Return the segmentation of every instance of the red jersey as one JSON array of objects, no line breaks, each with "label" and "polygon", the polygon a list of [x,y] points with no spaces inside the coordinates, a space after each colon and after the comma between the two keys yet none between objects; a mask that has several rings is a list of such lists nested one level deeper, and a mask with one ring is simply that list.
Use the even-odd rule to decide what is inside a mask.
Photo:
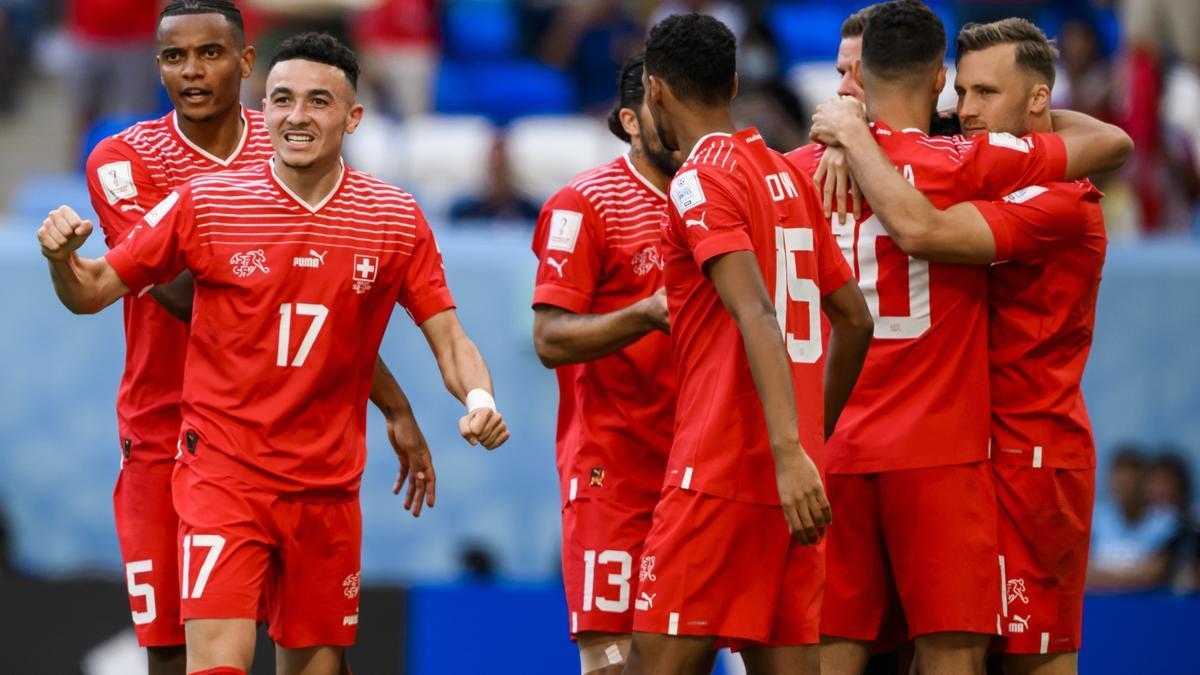
[{"label": "red jersey", "polygon": [[365,457],[365,414],[378,348],[395,301],[404,306],[417,324],[453,305],[434,238],[413,198],[404,191],[345,167],[333,192],[315,206],[303,202],[275,176],[272,163],[266,162],[251,170],[201,176],[175,191],[149,213],[128,238],[105,257],[133,293],[151,284],[168,281],[187,268],[195,275],[195,304],[182,393],[183,430],[198,441],[182,445],[181,460],[202,476],[230,476],[261,489],[277,492],[357,490]]},{"label": "red jersey", "polygon": [[823,369],[824,356],[820,325],[820,299],[845,285],[852,276],[826,227],[817,190],[778,153],[768,148],[759,132],[752,128],[734,134],[714,133],[701,138],[671,183],[669,221],[664,231],[665,275],[678,385],[678,404],[666,484],[734,500],[765,504],[779,504],[774,462],[761,403],[744,350],[741,334],[706,273],[705,265],[720,255],[736,251],[753,251],[773,300],[791,363],[801,445],[820,466],[824,434]]},{"label": "red jersey", "polygon": [[[986,267],[928,262],[908,257],[892,240],[880,221],[864,205],[863,220],[842,226],[833,218],[831,228],[854,271],[875,321],[874,337],[862,371],[828,446],[828,471],[835,473],[870,473],[984,461],[988,456],[989,423],[982,411],[990,409],[987,363]],[[917,129],[895,131],[877,121],[872,130],[882,149],[912,183],[939,209],[974,198],[997,198],[1023,186],[1064,177],[1067,154],[1060,138],[1053,134],[1038,134],[1023,138],[994,133],[972,139],[932,137]],[[791,153],[798,166],[814,168],[822,150],[809,145]]]},{"label": "red jersey", "polygon": [[1029,186],[995,202],[975,202],[994,233],[997,264],[988,269],[990,318],[989,343],[992,423],[992,461],[1067,469],[1089,469],[1095,466],[1094,440],[1080,385],[1092,341],[1097,295],[1107,243],[1099,192],[1089,181],[1078,181]]},{"label": "red jersey", "polygon": [[66,20],[78,37],[107,42],[118,43],[128,40],[153,40],[162,3],[158,0],[75,0],[68,5]]},{"label": "red jersey", "polygon": [[[558,462],[563,500],[607,496],[635,503],[653,502],[661,490],[671,439],[675,401],[670,336],[655,330],[623,349],[602,358],[557,369],[560,391]],[[539,260],[533,305],[552,305],[577,314],[603,314],[622,309],[655,293],[662,285],[661,225],[666,212],[666,196],[638,173],[626,155],[577,176],[544,204],[533,236],[533,249]]]},{"label": "red jersey", "polygon": [[[263,163],[273,154],[262,113],[243,109],[243,136],[236,151],[222,161],[190,142],[178,129],[174,111],[161,118],[140,123],[102,141],[89,156],[86,171],[91,202],[99,218],[107,246],[111,248],[123,241],[149,210],[194,176],[230,169],[245,169]],[[140,464],[168,471],[172,468],[181,421],[179,406],[189,325],[168,314],[151,295],[130,295],[123,300],[126,341],[126,363],[117,398],[118,428],[123,446],[130,445],[129,457]]]}]

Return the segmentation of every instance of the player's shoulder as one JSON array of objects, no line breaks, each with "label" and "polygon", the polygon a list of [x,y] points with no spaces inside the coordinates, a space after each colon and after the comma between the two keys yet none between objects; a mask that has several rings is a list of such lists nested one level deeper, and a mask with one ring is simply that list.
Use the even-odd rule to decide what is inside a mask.
[{"label": "player's shoulder", "polygon": [[826,146],[816,143],[810,143],[783,154],[784,158],[799,172],[810,177],[814,176],[825,151]]},{"label": "player's shoulder", "polygon": [[145,166],[147,159],[157,156],[153,149],[170,137],[168,116],[158,118],[138,122],[117,133],[102,139],[89,153],[87,167],[90,172],[107,163],[125,161]]},{"label": "player's shoulder", "polygon": [[357,211],[390,219],[399,218],[407,222],[414,220],[419,208],[414,196],[404,189],[373,176],[367,172],[347,167],[343,185],[340,190],[348,204]]},{"label": "player's shoulder", "polygon": [[229,169],[195,176],[177,189],[201,200],[215,194],[225,194],[236,192],[247,198],[257,195],[264,194],[269,180],[263,168],[247,168],[243,169]]},{"label": "player's shoulder", "polygon": [[620,196],[637,187],[627,169],[623,164],[624,160],[621,156],[581,172],[572,178],[559,192],[566,194],[574,193],[594,207],[599,206],[610,197]]}]

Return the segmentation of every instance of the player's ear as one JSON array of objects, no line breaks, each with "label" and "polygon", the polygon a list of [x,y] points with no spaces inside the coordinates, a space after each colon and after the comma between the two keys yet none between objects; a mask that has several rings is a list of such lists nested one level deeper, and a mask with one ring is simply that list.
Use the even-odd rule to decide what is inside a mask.
[{"label": "player's ear", "polygon": [[241,79],[247,79],[251,76],[256,58],[256,49],[252,46],[245,46],[242,52],[241,59]]},{"label": "player's ear", "polygon": [[854,60],[851,69],[853,79],[859,88],[864,88],[862,62],[861,58]]},{"label": "player's ear", "polygon": [[738,94],[740,81],[738,73],[735,72],[734,75],[733,84],[731,94],[731,99],[736,98],[737,94]]},{"label": "player's ear", "polygon": [[940,65],[935,84],[935,92],[934,90],[935,97],[941,94],[945,86],[947,73],[947,67],[944,65]]},{"label": "player's ear", "polygon": [[1043,115],[1050,106],[1051,94],[1049,86],[1047,84],[1039,82],[1034,84],[1029,101],[1029,113],[1036,116]]},{"label": "player's ear", "polygon": [[623,129],[631,137],[638,136],[641,134],[639,117],[635,111],[629,108],[621,108],[619,112],[619,119]]},{"label": "player's ear", "polygon": [[360,123],[364,113],[364,105],[356,103],[349,108],[348,119],[345,129],[346,133],[354,133],[357,127]]}]

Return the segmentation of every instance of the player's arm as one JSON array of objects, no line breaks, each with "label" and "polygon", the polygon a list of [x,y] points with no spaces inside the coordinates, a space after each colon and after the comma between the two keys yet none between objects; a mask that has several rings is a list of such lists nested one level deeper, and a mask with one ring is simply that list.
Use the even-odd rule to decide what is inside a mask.
[{"label": "player's arm", "polygon": [[420,326],[435,356],[445,384],[449,392],[468,407],[468,414],[460,419],[460,432],[472,445],[481,444],[488,449],[493,449],[504,443],[510,436],[503,418],[495,408],[492,380],[486,364],[476,345],[464,332],[455,310],[451,308],[441,311],[422,322]]},{"label": "player's arm", "polygon": [[98,312],[130,292],[128,288],[106,259],[85,259],[75,252],[86,240],[93,228],[91,221],[82,219],[69,206],[62,206],[48,214],[37,234],[42,254],[47,258],[51,277],[56,293],[63,305],[75,314],[89,314]]},{"label": "player's arm", "polygon": [[[110,249],[123,241],[147,213],[166,196],[151,178],[151,173],[140,156],[127,144],[115,138],[108,138],[101,142],[88,157],[86,171],[89,196]],[[170,283],[152,286],[147,292],[166,310],[181,321],[190,322],[194,289],[192,274],[186,271]]]},{"label": "player's arm", "polygon": [[419,517],[423,506],[435,507],[436,477],[429,447],[416,419],[409,400],[381,357],[377,357],[370,396],[371,401],[385,417],[388,438],[399,460],[400,466],[399,473],[393,487],[393,494],[398,494],[408,479],[408,489],[403,508],[411,511],[414,517]]},{"label": "player's arm", "polygon": [[637,341],[646,334],[655,330],[669,331],[668,314],[664,289],[619,310],[603,314],[576,314],[566,309],[547,304],[539,304],[534,307],[534,347],[541,361],[548,368],[594,360],[611,354]]},{"label": "player's arm", "polygon": [[827,350],[824,391],[824,402],[825,436],[827,440],[832,434],[842,411],[857,381],[873,337],[874,322],[862,293],[856,282],[852,278],[840,288],[822,298],[822,309],[832,325]]},{"label": "player's arm", "polygon": [[1102,122],[1085,114],[1067,110],[1055,110],[1051,112],[1054,132],[1061,137],[1067,152],[1067,179],[1074,180],[1120,168],[1133,152],[1134,144],[1128,134],[1115,125]]},{"label": "player's arm", "polygon": [[769,439],[776,466],[777,484],[782,507],[792,533],[805,545],[819,542],[831,520],[831,512],[817,468],[800,443],[797,413],[790,364],[773,304],[767,292],[757,260],[751,251],[740,250],[724,254],[709,263],[708,273],[722,302],[739,329],[750,368],[765,414]]}]

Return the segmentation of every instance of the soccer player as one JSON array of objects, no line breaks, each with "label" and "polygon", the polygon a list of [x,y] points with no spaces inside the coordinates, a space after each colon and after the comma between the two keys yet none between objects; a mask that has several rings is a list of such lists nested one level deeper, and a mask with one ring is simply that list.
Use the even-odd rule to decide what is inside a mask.
[{"label": "soccer player", "polygon": [[[965,202],[940,210],[895,172],[852,110],[833,121],[847,125],[847,133],[839,135],[870,202],[894,242],[908,254],[924,260],[988,265],[989,371],[991,394],[991,465],[996,478],[1003,596],[1000,649],[1006,653],[1006,673],[1076,673],[1094,491],[1095,450],[1080,384],[1091,343],[1097,291],[1107,246],[1099,191],[1087,180],[1030,185],[1000,200]],[[967,136],[1004,132],[1016,135],[1052,131],[1053,121],[1049,107],[1058,53],[1039,28],[1024,19],[1012,18],[993,23],[967,25],[957,37],[958,112]]]},{"label": "soccer player", "polygon": [[843,21],[840,30],[841,37],[837,54],[835,66],[840,78],[837,90],[837,95],[851,97],[861,101],[865,97],[861,86],[854,77],[853,73],[855,63],[861,59],[862,43],[862,37],[865,30],[867,18],[874,5],[855,11]]},{"label": "soccer player", "polygon": [[[273,152],[262,114],[242,108],[238,102],[241,82],[251,71],[256,51],[245,43],[241,13],[229,0],[175,0],[162,9],[157,33],[159,73],[175,110],[159,119],[141,123],[101,142],[88,158],[87,175],[91,200],[110,248],[120,243],[154,205],[193,177],[223,170],[250,168],[267,160]],[[182,673],[184,668],[183,629],[179,616],[179,590],[177,520],[171,501],[170,480],[181,422],[179,406],[193,291],[191,273],[185,272],[172,282],[151,287],[146,295],[125,297],[126,367],[118,396],[118,415],[122,468],[114,494],[114,513],[126,571],[133,621],[140,644],[147,647],[150,673]],[[389,435],[401,459],[401,480],[411,475],[407,505],[418,516],[425,496],[432,504],[435,486],[428,450],[405,396],[380,360],[371,397],[387,417]]]},{"label": "soccer player", "polygon": [[[841,523],[829,536],[827,599],[822,624],[822,667],[827,673],[860,673],[883,623],[901,607],[915,645],[917,668],[923,673],[982,673],[986,649],[1001,620],[995,493],[988,457],[988,422],[978,411],[988,409],[985,270],[911,259],[898,249],[876,217],[832,227],[857,274],[876,320],[875,339],[862,375],[829,446],[829,495]],[[863,84],[875,139],[903,177],[940,205],[978,197],[996,197],[1033,182],[1077,176],[1109,165],[1127,139],[1118,129],[1097,123],[1025,139],[996,133],[971,141],[930,137],[927,133],[936,98],[944,80],[945,32],[936,16],[922,3],[902,0],[875,6],[869,17],[856,78]],[[815,120],[815,139],[838,143]],[[862,106],[843,99],[846,108]]]},{"label": "soccer player", "polygon": [[[863,299],[823,222],[817,195],[782,156],[768,148],[756,129],[735,130],[729,105],[736,92],[735,39],[726,27],[711,17],[693,14],[668,17],[652,29],[646,44],[644,83],[649,110],[664,148],[688,157],[670,184],[669,221],[662,240],[678,394],[674,433],[664,485],[638,569],[638,597],[628,674],[705,672],[713,647],[726,644],[741,650],[749,671],[756,673],[815,673],[823,576],[821,540],[831,518],[819,467],[822,444],[855,380],[870,340],[871,322]],[[826,365],[820,319],[823,308],[833,326]]]},{"label": "soccer player", "polygon": [[101,259],[84,259],[74,253],[92,229],[67,206],[50,213],[38,234],[60,300],[74,312],[94,313],[125,295],[175,278],[185,268],[195,276],[195,301],[182,389],[182,427],[171,492],[180,523],[181,610],[187,641],[187,668],[191,673],[243,673],[252,660],[260,603],[265,605],[282,673],[336,673],[357,629],[361,519],[357,496],[364,460],[365,410],[378,349],[395,301],[403,305],[429,341],[448,389],[468,406],[459,428],[466,440],[492,449],[507,440],[507,429],[493,402],[487,366],[458,323],[433,235],[410,195],[345,166],[341,159],[342,136],[356,129],[364,110],[354,101],[358,68],[353,53],[331,37],[309,33],[285,41],[271,60],[264,119],[275,151],[273,158],[240,172],[222,172],[193,178],[151,209],[126,239]]},{"label": "soccer player", "polygon": [[619,76],[619,103],[608,119],[611,132],[631,145],[628,153],[575,177],[544,204],[533,238],[533,250],[540,260],[534,297],[534,345],[545,366],[557,368],[560,391],[558,466],[561,486],[563,529],[562,564],[571,630],[579,645],[582,673],[620,674],[628,655],[636,601],[633,576],[662,486],[672,434],[675,397],[666,301],[662,286],[661,225],[666,216],[666,189],[679,165],[659,141],[644,104],[643,57],[639,54],[625,64]]}]

